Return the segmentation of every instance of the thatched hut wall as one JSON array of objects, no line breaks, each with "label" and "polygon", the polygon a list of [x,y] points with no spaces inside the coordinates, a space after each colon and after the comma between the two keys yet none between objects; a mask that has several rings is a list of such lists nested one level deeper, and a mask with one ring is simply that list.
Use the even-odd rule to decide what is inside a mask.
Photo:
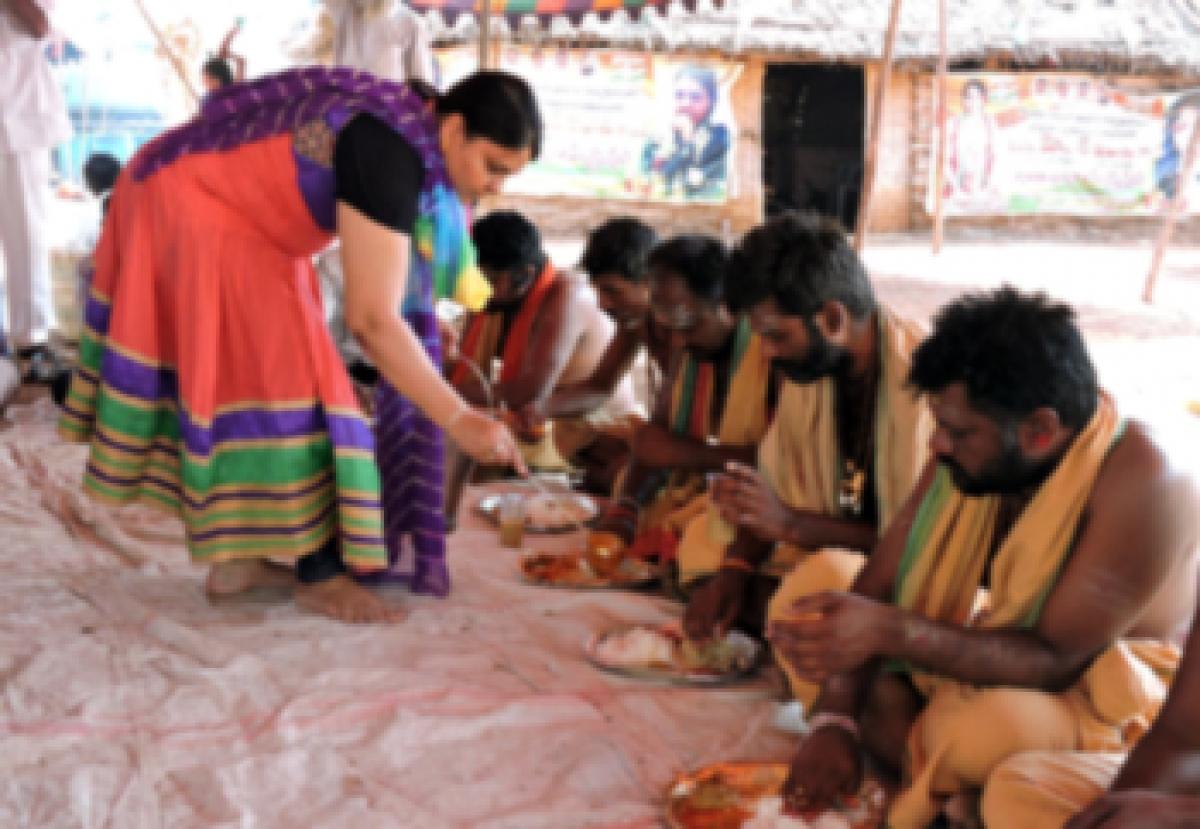
[{"label": "thatched hut wall", "polygon": [[[727,204],[716,206],[559,198],[507,198],[496,201],[529,211],[551,235],[576,235],[612,215],[627,213],[641,216],[667,234],[688,228],[732,237],[758,221],[766,203],[761,174],[763,153],[762,94],[767,66],[776,63],[837,63],[864,67],[869,108],[891,0],[725,0],[719,7],[710,0],[699,0],[693,13],[675,4],[631,19],[622,14],[571,20],[557,17],[544,27],[532,18],[496,20],[492,31],[498,42],[551,43],[582,48],[609,48],[719,56],[743,62],[745,68],[734,92],[739,131],[736,194]],[[1193,0],[1140,0],[1118,3],[1107,0],[1080,0],[1029,4],[998,0],[948,0],[949,44],[952,66],[990,71],[1085,72],[1098,77],[1118,77],[1124,86],[1163,90],[1200,86],[1200,11]],[[933,84],[938,42],[937,5],[904,3],[895,54],[898,62],[885,101],[885,121],[872,212],[871,232],[927,231],[933,222],[925,207],[933,126]],[[1033,215],[1016,217],[950,217],[945,225],[949,239],[981,235],[1045,236],[1085,238],[1153,238],[1160,225],[1159,217],[1069,217]],[[443,44],[471,42],[478,37],[478,22],[464,14],[451,23],[433,12],[427,17],[436,41]],[[1200,217],[1191,216],[1179,225],[1179,239],[1200,241]]]},{"label": "thatched hut wall", "polygon": [[[714,205],[516,195],[489,199],[484,205],[485,209],[505,208],[522,210],[551,238],[572,238],[616,215],[634,215],[655,227],[661,233],[698,232],[709,233],[730,241],[759,223],[764,216],[762,95],[767,62],[780,63],[778,56],[750,55],[742,60],[743,69],[731,93],[738,128],[735,195],[724,204]],[[884,125],[871,227],[874,232],[903,232],[910,228],[911,143],[914,139],[912,117],[915,73],[894,71],[884,105]],[[865,67],[868,107],[872,104],[879,73],[877,64]]]}]

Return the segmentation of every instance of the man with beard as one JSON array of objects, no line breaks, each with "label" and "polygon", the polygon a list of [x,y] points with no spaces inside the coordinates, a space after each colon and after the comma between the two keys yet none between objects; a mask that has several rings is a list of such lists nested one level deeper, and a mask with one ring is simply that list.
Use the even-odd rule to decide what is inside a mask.
[{"label": "man with beard", "polygon": [[652,326],[668,333],[671,345],[665,391],[657,397],[652,421],[638,428],[632,441],[632,459],[622,474],[615,500],[600,521],[592,543],[632,542],[631,554],[669,559],[686,518],[703,509],[704,474],[722,469],[730,460],[750,461],[767,428],[776,389],[761,339],[752,333],[748,320],[731,313],[725,302],[727,252],[719,240],[701,235],[680,235],[658,245],[649,256],[650,313]]},{"label": "man with beard", "polygon": [[[909,382],[928,397],[937,426],[930,445],[935,457],[906,505],[889,525],[850,593],[828,592],[799,599],[768,631],[776,650],[803,678],[823,683],[820,696],[784,791],[792,809],[818,808],[859,786],[864,749],[881,768],[903,773],[903,787],[890,806],[886,824],[893,829],[922,829],[943,814],[954,824],[976,820],[978,793],[1001,762],[1021,751],[1122,751],[1158,711],[1178,659],[1177,643],[1191,618],[1196,591],[1194,489],[1137,422],[1122,420],[1110,398],[1098,389],[1094,367],[1068,307],[1005,287],[990,294],[966,296],[938,312],[934,333],[914,352]],[[988,827],[1025,827],[1000,808],[989,818]]]},{"label": "man with beard", "polygon": [[[848,588],[877,539],[878,532],[903,505],[925,466],[932,422],[926,407],[906,386],[910,357],[923,332],[878,304],[865,269],[837,223],[807,212],[780,215],[747,235],[731,255],[729,298],[734,307],[744,308],[774,367],[786,378],[775,419],[758,452],[759,472],[736,463],[714,482],[709,510],[689,524],[678,549],[679,579],[693,591],[683,620],[688,636],[701,642],[722,634],[732,625],[761,631],[768,598],[775,613],[806,593]],[[793,694],[809,707],[818,689],[794,674],[784,662]],[[725,522],[737,526],[732,538]]]},{"label": "man with beard", "polygon": [[[486,309],[467,320],[461,348],[462,359],[452,368],[452,383],[468,401],[478,405],[494,402],[512,412],[546,399],[560,385],[579,382],[593,374],[613,336],[615,325],[599,308],[585,281],[557,272],[542,249],[539,231],[523,216],[512,211],[495,211],[475,222],[472,235],[478,252],[479,265],[494,290]],[[518,430],[526,463],[534,469],[564,469],[599,430],[628,428],[628,420],[640,414],[628,377],[583,415],[589,430],[567,420],[550,422],[546,428]],[[482,379],[464,360],[468,360],[494,384],[489,393]],[[498,360],[499,377],[489,376]]]}]

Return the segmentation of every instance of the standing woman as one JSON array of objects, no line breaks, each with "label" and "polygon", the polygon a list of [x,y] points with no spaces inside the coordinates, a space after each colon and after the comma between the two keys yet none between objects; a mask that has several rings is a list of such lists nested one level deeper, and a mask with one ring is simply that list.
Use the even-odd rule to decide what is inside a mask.
[{"label": "standing woman", "polygon": [[[77,367],[60,426],[65,435],[91,443],[84,489],[115,503],[144,497],[180,511],[193,560],[210,566],[207,590],[222,596],[292,577],[269,560],[295,562],[298,603],[319,613],[353,622],[393,620],[400,615],[360,582],[400,581],[416,592],[444,595],[449,591],[441,501],[443,431],[480,462],[521,465],[512,435],[503,425],[465,403],[440,375],[434,299],[451,295],[476,308],[488,299],[470,242],[464,203],[491,193],[539,153],[543,128],[534,96],[524,81],[502,72],[476,72],[436,99],[354,70],[309,68],[230,87],[208,97],[198,117],[149,144],[132,160],[118,182],[98,249]],[[347,322],[382,375],[373,435],[326,330],[310,257],[337,236],[343,244]]]},{"label": "standing woman", "polygon": [[[318,56],[322,63],[332,59],[332,65],[360,70],[390,81],[414,84],[419,81],[436,88],[433,53],[428,34],[421,20],[400,0],[323,0],[322,23],[330,33],[328,54],[323,48]],[[340,250],[336,244],[319,255],[316,265],[323,291],[327,323],[335,344],[355,381],[371,387],[376,381],[376,369],[365,361],[357,342],[348,330],[344,316],[344,281]],[[443,324],[443,332],[453,330]]]}]

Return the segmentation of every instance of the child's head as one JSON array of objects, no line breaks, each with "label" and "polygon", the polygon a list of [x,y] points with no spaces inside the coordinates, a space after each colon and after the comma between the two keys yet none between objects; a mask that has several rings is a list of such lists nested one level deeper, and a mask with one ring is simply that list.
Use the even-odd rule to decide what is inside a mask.
[{"label": "child's head", "polygon": [[105,195],[114,187],[122,167],[120,161],[113,155],[104,152],[90,154],[83,167],[83,174],[84,182],[89,192],[98,197]]},{"label": "child's head", "polygon": [[207,60],[202,67],[202,81],[207,92],[213,92],[230,85],[234,82],[233,69],[227,60],[219,57],[214,57]]}]

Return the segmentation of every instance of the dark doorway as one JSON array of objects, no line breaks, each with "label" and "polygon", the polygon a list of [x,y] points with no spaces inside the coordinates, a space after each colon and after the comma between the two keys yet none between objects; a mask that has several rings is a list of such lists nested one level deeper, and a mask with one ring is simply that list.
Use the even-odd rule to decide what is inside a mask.
[{"label": "dark doorway", "polygon": [[764,92],[764,178],[768,216],[789,209],[810,209],[839,219],[848,228],[853,228],[858,208],[864,153],[864,72],[858,67],[782,64],[767,67]]}]

